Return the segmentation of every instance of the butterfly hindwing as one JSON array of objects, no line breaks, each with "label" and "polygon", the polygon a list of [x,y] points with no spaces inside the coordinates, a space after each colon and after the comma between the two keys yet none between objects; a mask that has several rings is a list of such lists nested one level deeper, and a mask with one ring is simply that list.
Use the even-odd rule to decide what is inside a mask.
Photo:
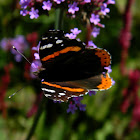
[{"label": "butterfly hindwing", "polygon": [[104,90],[108,89],[112,85],[112,81],[107,72],[106,74],[102,74],[91,77],[86,79],[73,81],[61,82],[52,83],[44,81],[41,82],[41,88],[44,92],[44,95],[49,98],[55,101],[59,101],[64,102],[68,100],[69,98],[74,97],[82,96],[88,93],[89,90]]},{"label": "butterfly hindwing", "polygon": [[55,83],[50,82],[52,83],[44,81],[41,82],[41,83],[41,88],[44,92],[44,95],[49,98],[55,101],[59,101],[63,102],[68,101],[68,99],[72,97],[76,97],[85,95],[85,94],[89,91],[83,88],[77,87],[72,84],[67,82]]}]

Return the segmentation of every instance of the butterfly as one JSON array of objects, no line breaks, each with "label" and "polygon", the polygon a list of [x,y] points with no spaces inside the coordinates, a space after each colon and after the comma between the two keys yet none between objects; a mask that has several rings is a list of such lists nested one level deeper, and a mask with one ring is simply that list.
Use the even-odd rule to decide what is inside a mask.
[{"label": "butterfly", "polygon": [[109,89],[112,85],[112,80],[109,75],[109,74],[105,68],[111,65],[111,55],[105,49],[97,48],[87,48],[84,43],[78,40],[74,39],[70,39],[64,35],[64,32],[60,30],[49,30],[42,38],[40,43],[39,50],[39,54],[42,65],[43,68],[39,71],[38,76],[41,80],[42,78],[41,84],[41,88],[43,91],[45,96],[55,101],[59,101],[64,102],[68,101],[71,97],[75,97],[82,96],[86,94],[91,90],[104,90]]}]

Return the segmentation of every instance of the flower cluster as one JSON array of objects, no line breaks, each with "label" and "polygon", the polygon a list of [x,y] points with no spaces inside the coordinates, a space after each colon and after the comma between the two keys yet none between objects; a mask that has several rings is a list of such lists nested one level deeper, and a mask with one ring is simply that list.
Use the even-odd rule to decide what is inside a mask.
[{"label": "flower cluster", "polygon": [[[86,105],[81,103],[81,100],[83,100],[83,97],[76,97],[72,98],[72,100],[69,105],[69,108],[67,109],[67,113],[71,112],[73,115],[75,112],[78,108],[77,108],[78,106],[80,111],[85,111],[86,109],[85,110]],[[72,103],[72,101],[73,101],[73,102]]]},{"label": "flower cluster", "polygon": [[32,73],[39,71],[40,70],[42,66],[39,55],[39,51],[40,41],[37,46],[38,47],[34,47],[31,49],[35,51],[34,55],[35,61],[34,59],[31,65],[31,69],[30,70],[32,79],[33,78],[38,78]]},{"label": "flower cluster", "polygon": [[92,26],[93,24],[93,29],[92,33],[93,37],[97,37],[100,31],[100,28],[95,28],[96,25],[103,28],[106,26],[100,23],[102,17],[106,16],[110,11],[110,10],[107,6],[110,4],[115,4],[115,0],[98,0],[100,1],[92,0],[71,0],[73,1],[67,0],[45,0],[47,1],[41,0],[34,0],[36,1],[30,0],[20,0],[19,4],[20,4],[22,9],[19,13],[23,16],[29,15],[30,17],[30,19],[37,19],[38,17],[46,12],[46,15],[49,15],[49,11],[53,8],[55,9],[57,8],[61,8],[65,9],[67,15],[71,18],[82,17],[81,19],[83,22],[90,23]]},{"label": "flower cluster", "polygon": [[28,44],[24,36],[20,35],[19,35],[14,38],[3,38],[0,43],[1,48],[6,51],[9,51],[10,50],[12,54],[16,55],[15,56],[15,60],[18,62],[20,62],[22,60],[22,56],[16,51],[11,47],[14,46],[22,53],[28,48]]}]

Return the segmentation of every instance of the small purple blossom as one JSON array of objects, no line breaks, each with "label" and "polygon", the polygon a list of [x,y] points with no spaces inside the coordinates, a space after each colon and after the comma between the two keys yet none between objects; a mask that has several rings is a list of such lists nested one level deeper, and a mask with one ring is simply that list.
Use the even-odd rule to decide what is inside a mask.
[{"label": "small purple blossom", "polygon": [[108,72],[109,73],[113,72],[112,71],[111,66],[107,66],[109,67],[104,67],[104,70],[105,68]]},{"label": "small purple blossom", "polygon": [[112,85],[116,84],[115,83],[115,82],[112,78]]},{"label": "small purple blossom", "polygon": [[30,71],[31,73],[30,74],[32,78],[36,78],[36,76],[32,73],[35,72],[39,71],[42,66],[41,61],[39,60],[34,60],[31,65]]},{"label": "small purple blossom", "polygon": [[86,104],[80,104],[78,105],[80,110],[81,111],[85,111],[86,109]]},{"label": "small purple blossom", "polygon": [[39,54],[38,53],[34,53],[35,60],[36,59],[40,59]]},{"label": "small purple blossom", "polygon": [[115,0],[108,0],[107,3],[108,4],[115,4]]},{"label": "small purple blossom", "polygon": [[[72,114],[75,113],[75,109],[76,111],[78,106],[80,111],[85,111],[86,110],[85,106],[86,108],[86,105],[81,103],[81,100],[83,100],[83,97],[79,96],[80,97],[74,97],[71,99],[75,102],[74,103],[73,105],[72,102],[70,102],[69,107],[67,110],[67,113],[72,112]],[[76,106],[77,106],[77,107],[76,108]]]},{"label": "small purple blossom", "polygon": [[93,23],[95,24],[93,25],[97,25],[100,21],[99,15],[91,14],[90,22]]},{"label": "small purple blossom", "polygon": [[90,3],[92,1],[90,0],[84,0],[85,3]]},{"label": "small purple blossom", "polygon": [[75,29],[71,29],[71,32],[76,35],[80,33],[82,31],[77,29],[79,28],[73,28]]},{"label": "small purple blossom", "polygon": [[18,55],[15,55],[15,58],[16,62],[21,62],[22,58],[20,54],[16,54]]},{"label": "small purple blossom", "polygon": [[72,14],[75,14],[76,11],[79,11],[79,7],[77,7],[77,3],[75,1],[73,4],[69,4],[68,7],[69,7],[68,12]]},{"label": "small purple blossom", "polygon": [[96,91],[91,90],[88,92],[89,96],[96,95]]},{"label": "small purple blossom", "polygon": [[20,15],[25,16],[29,13],[28,12],[26,9],[24,9],[20,11]]},{"label": "small purple blossom", "polygon": [[64,0],[54,0],[54,2],[56,2],[57,4],[61,4],[59,3],[66,1]]},{"label": "small purple blossom", "polygon": [[32,50],[34,50],[38,52],[39,54],[39,50],[40,44],[41,43],[40,41],[36,47],[32,47]]},{"label": "small purple blossom", "polygon": [[20,51],[22,53],[28,48],[28,44],[24,36],[20,35],[19,35],[14,38],[3,38],[0,43],[1,48],[6,51],[10,50],[11,52],[11,53],[15,55],[15,59],[18,63],[19,62],[22,60],[22,56],[16,51],[13,49],[13,46],[15,46],[19,52]]},{"label": "small purple blossom", "polygon": [[111,9],[107,8],[107,4],[105,3],[104,2],[102,6],[101,4],[101,12],[104,16],[105,15],[111,11],[109,10]]},{"label": "small purple blossom", "polygon": [[94,41],[88,41],[88,47],[98,48],[97,47],[93,42]]},{"label": "small purple blossom", "polygon": [[21,5],[21,8],[26,9],[29,4],[31,0],[20,0],[19,4]]},{"label": "small purple blossom", "polygon": [[49,10],[47,11],[51,10],[52,4],[50,1],[45,2],[47,1],[43,1],[43,7],[42,5],[43,10]]},{"label": "small purple blossom", "polygon": [[72,98],[76,105],[77,104],[81,104],[81,100],[83,100],[83,97],[76,97]]},{"label": "small purple blossom", "polygon": [[11,40],[11,47],[10,51],[11,49],[11,53],[15,55],[15,59],[18,63],[19,62],[22,60],[22,56],[16,51],[12,48],[12,46],[14,46],[18,49],[16,50],[19,50],[22,54],[28,47],[27,41],[26,41],[24,36],[20,35],[17,36],[17,37]]},{"label": "small purple blossom", "polygon": [[76,37],[76,35],[72,33],[68,34],[70,33],[66,33],[65,36],[71,39],[75,39]]},{"label": "small purple blossom", "polygon": [[35,19],[33,18],[37,19],[39,17],[38,13],[40,11],[37,9],[31,8],[31,11],[29,13],[31,19]]},{"label": "small purple blossom", "polygon": [[100,32],[100,28],[94,27],[91,34],[92,34],[92,35],[95,39]]},{"label": "small purple blossom", "polygon": [[11,45],[12,39],[11,38],[3,38],[0,43],[1,48],[6,51],[7,51],[13,46]]},{"label": "small purple blossom", "polygon": [[60,101],[55,101],[53,100],[54,103],[63,103]]},{"label": "small purple blossom", "polygon": [[75,104],[70,103],[69,106],[68,110],[67,108],[67,113],[71,112],[73,114],[76,112],[74,111],[78,109],[77,108]]}]

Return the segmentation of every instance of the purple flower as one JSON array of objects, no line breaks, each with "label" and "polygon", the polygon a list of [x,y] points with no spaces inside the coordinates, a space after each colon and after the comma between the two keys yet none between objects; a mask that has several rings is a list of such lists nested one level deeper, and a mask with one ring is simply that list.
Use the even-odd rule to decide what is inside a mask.
[{"label": "purple flower", "polygon": [[[11,46],[15,46],[17,49],[18,50],[22,53],[28,48],[28,46],[27,41],[26,41],[24,36],[20,35],[17,36],[17,37],[11,40]],[[18,62],[20,62],[22,60],[22,56],[16,51],[11,47],[11,54],[12,52],[15,56],[15,60]]]},{"label": "purple flower", "polygon": [[115,0],[108,0],[107,3],[108,4],[115,4]]},{"label": "purple flower", "polygon": [[32,47],[32,50],[34,50],[38,52],[39,54],[39,50],[40,44],[41,43],[40,41],[36,47]]},{"label": "purple flower", "polygon": [[92,34],[92,35],[95,39],[100,32],[100,28],[94,27],[91,34]]},{"label": "purple flower", "polygon": [[93,23],[95,24],[93,25],[97,25],[100,21],[99,15],[91,14],[90,22]]},{"label": "purple flower", "polygon": [[11,43],[12,39],[10,38],[3,38],[0,43],[1,48],[6,51],[10,49],[12,47]]},{"label": "purple flower", "polygon": [[28,12],[26,9],[24,9],[20,11],[20,15],[25,16],[29,13]]},{"label": "purple flower", "polygon": [[96,48],[98,47],[92,42],[94,41],[88,41],[88,47],[89,47],[93,46],[91,47]]},{"label": "purple flower", "polygon": [[85,111],[86,110],[85,106],[86,108],[86,104],[80,104],[78,105],[80,110],[81,111]]},{"label": "purple flower", "polygon": [[76,97],[72,98],[76,105],[77,104],[81,104],[81,100],[83,100],[83,97]]},{"label": "purple flower", "polygon": [[107,8],[107,4],[105,3],[104,2],[102,6],[101,4],[101,11],[103,15],[105,15],[111,11],[109,10],[111,9]]},{"label": "purple flower", "polygon": [[96,95],[96,91],[91,90],[88,92],[89,96]]},{"label": "purple flower", "polygon": [[21,62],[22,58],[23,57],[19,54],[16,54],[18,55],[14,55],[16,56],[14,57],[17,62]]},{"label": "purple flower", "polygon": [[31,11],[29,13],[31,19],[36,18],[36,19],[40,16],[38,14],[39,10],[37,9],[31,8]]},{"label": "purple flower", "polygon": [[36,59],[40,59],[39,54],[38,53],[34,53],[35,60]]},{"label": "purple flower", "polygon": [[41,61],[39,60],[34,60],[31,65],[30,71],[31,73],[30,74],[32,78],[38,78],[32,73],[35,72],[39,71],[42,66]]},{"label": "purple flower", "polygon": [[115,82],[112,78],[112,85],[116,84],[115,83]]},{"label": "purple flower", "polygon": [[51,10],[52,4],[50,1],[45,2],[47,1],[43,1],[43,6],[41,7],[45,10],[49,10],[47,11]]},{"label": "purple flower", "polygon": [[26,41],[24,36],[20,35],[19,35],[15,38],[5,38],[1,40],[0,44],[3,49],[7,51],[8,50],[10,50],[12,54],[16,55],[15,56],[15,60],[18,62],[20,62],[22,58],[22,57],[18,52],[14,50],[12,46],[15,46],[19,52],[20,51],[22,54],[28,47],[27,41]]},{"label": "purple flower", "polygon": [[71,32],[76,35],[80,33],[82,31],[77,29],[79,28],[73,28],[75,29],[71,29]]},{"label": "purple flower", "polygon": [[109,73],[113,72],[112,71],[111,66],[107,66],[109,67],[104,67],[104,70],[105,68],[108,72]]},{"label": "purple flower", "polygon": [[77,108],[75,104],[70,103],[69,106],[68,110],[67,108],[67,113],[71,112],[73,114],[76,112],[74,111],[78,109]]},{"label": "purple flower", "polygon": [[61,4],[59,3],[66,1],[64,0],[54,0],[54,2],[56,2],[57,4]]},{"label": "purple flower", "polygon": [[85,3],[90,3],[92,1],[90,0],[84,0]]},{"label": "purple flower", "polygon": [[70,33],[66,33],[65,36],[71,39],[75,39],[76,37],[76,35],[72,33],[68,34]]},{"label": "purple flower", "polygon": [[20,7],[26,9],[29,4],[31,0],[20,0],[19,4],[22,6]]},{"label": "purple flower", "polygon": [[73,4],[69,4],[68,7],[69,7],[68,12],[72,14],[75,14],[76,11],[79,11],[79,7],[77,7],[77,3],[75,1]]},{"label": "purple flower", "polygon": [[53,100],[54,103],[63,103],[60,101],[55,101]]}]

